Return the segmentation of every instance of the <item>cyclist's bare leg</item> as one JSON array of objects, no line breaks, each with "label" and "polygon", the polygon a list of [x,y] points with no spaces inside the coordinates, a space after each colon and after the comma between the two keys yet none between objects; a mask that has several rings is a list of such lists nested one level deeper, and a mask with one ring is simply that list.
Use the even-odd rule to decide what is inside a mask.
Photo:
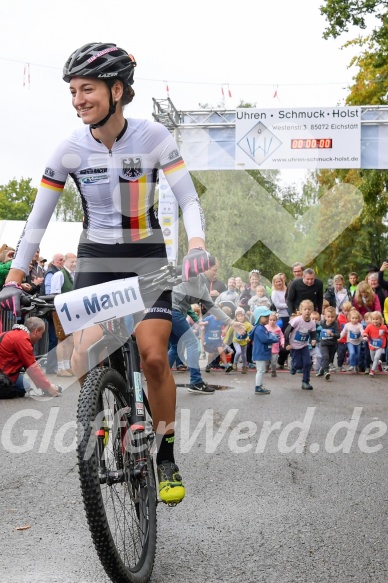
[{"label": "cyclist's bare leg", "polygon": [[[176,388],[168,361],[168,342],[171,331],[171,323],[166,320],[145,320],[139,323],[136,328],[136,338],[140,354],[144,374],[147,380],[148,393],[155,429],[160,429],[160,433],[172,433],[174,429],[176,398]],[[72,368],[81,385],[89,371],[87,369],[87,349],[102,337],[102,330],[98,325],[74,333],[74,348],[72,358]]]},{"label": "cyclist's bare leg", "polygon": [[158,434],[168,434],[174,431],[176,400],[176,389],[174,379],[168,361],[168,342],[171,331],[171,323],[165,320],[157,319],[141,321],[136,328],[136,338],[139,350],[144,374],[147,380],[148,396],[152,413],[154,427]]},{"label": "cyclist's bare leg", "polygon": [[87,364],[87,349],[102,337],[102,330],[100,326],[97,325],[80,331],[74,332],[73,336],[74,342],[74,347],[71,362],[73,372],[78,379],[81,385],[89,372]]}]

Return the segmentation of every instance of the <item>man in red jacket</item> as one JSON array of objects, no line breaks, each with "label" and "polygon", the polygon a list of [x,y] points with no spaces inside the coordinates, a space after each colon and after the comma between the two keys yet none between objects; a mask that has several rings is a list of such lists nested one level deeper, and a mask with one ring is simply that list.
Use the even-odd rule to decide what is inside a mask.
[{"label": "man in red jacket", "polygon": [[4,384],[0,384],[0,398],[5,398],[24,397],[27,391],[31,386],[28,380],[20,371],[24,368],[35,385],[45,393],[55,397],[59,394],[58,387],[50,382],[44,374],[36,360],[33,350],[33,345],[41,339],[45,330],[45,322],[41,319],[36,317],[27,318],[24,325],[20,324],[15,324],[11,330],[0,335],[0,371],[8,376],[13,385],[5,388]]}]

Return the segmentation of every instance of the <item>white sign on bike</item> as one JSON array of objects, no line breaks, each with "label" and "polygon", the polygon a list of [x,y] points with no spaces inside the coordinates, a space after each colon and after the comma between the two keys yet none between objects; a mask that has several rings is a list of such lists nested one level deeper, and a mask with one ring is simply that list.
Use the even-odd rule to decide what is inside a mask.
[{"label": "white sign on bike", "polygon": [[113,281],[56,295],[54,302],[57,314],[65,332],[67,334],[110,320],[143,311],[145,307],[140,291],[138,277],[133,277]]}]

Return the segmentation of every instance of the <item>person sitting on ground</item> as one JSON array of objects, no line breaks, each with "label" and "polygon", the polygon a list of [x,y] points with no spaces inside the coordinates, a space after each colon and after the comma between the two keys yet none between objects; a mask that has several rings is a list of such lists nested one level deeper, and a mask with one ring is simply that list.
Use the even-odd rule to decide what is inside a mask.
[{"label": "person sitting on ground", "polygon": [[24,397],[31,387],[29,380],[20,372],[24,368],[35,385],[45,393],[55,397],[59,395],[58,387],[50,382],[44,374],[36,360],[33,350],[33,345],[41,339],[45,330],[45,322],[41,319],[36,317],[32,317],[25,320],[25,324],[15,324],[11,330],[0,335],[0,371],[7,376],[10,382],[8,386],[0,385],[0,398],[4,399]]}]

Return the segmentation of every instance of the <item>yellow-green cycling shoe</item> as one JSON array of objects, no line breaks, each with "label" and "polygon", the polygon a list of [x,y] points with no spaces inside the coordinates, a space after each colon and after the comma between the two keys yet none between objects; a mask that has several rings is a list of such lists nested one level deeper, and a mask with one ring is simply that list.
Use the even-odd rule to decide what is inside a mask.
[{"label": "yellow-green cycling shoe", "polygon": [[185,495],[185,489],[182,483],[182,478],[179,473],[179,469],[177,465],[170,461],[164,461],[157,466],[157,470],[159,483],[159,494],[162,501],[163,502],[169,505],[175,505],[181,502]]}]

